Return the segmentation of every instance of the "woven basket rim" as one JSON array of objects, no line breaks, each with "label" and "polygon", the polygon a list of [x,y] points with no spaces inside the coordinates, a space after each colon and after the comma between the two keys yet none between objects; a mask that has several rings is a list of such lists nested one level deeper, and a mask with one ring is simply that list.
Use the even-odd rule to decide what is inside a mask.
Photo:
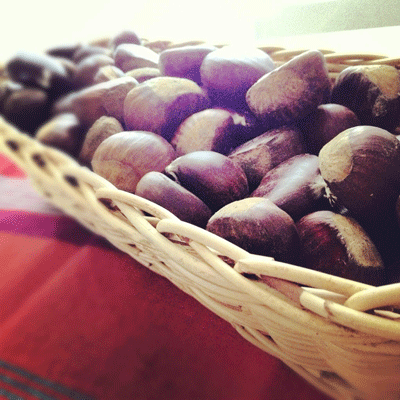
[{"label": "woven basket rim", "polygon": [[[38,142],[1,119],[0,123],[1,151],[8,155],[32,178],[32,171],[38,171],[50,182],[55,175],[60,182],[65,182],[63,188],[73,197],[81,196],[76,191],[93,190],[93,198],[98,201],[98,208],[104,217],[105,210],[110,211],[99,199],[108,198],[127,214],[134,212],[135,225],[140,221],[142,234],[162,247],[177,252],[167,237],[173,235],[183,237],[201,251],[211,248],[219,254],[230,258],[234,264],[223,267],[224,278],[229,279],[235,284],[252,292],[252,296],[258,296],[258,300],[265,298],[264,302],[268,304],[272,292],[281,292],[305,311],[303,324],[310,323],[307,313],[311,311],[314,315],[333,322],[328,329],[332,329],[337,333],[348,334],[348,328],[352,329],[352,336],[357,332],[363,336],[371,334],[391,340],[400,341],[400,325],[397,319],[398,314],[384,314],[372,315],[363,311],[395,305],[400,302],[400,283],[376,287],[292,265],[278,262],[268,257],[253,255],[223,239],[209,232],[182,221],[163,208],[136,195],[117,189],[110,183],[59,150],[48,147]],[[334,293],[345,297],[342,304],[322,298],[305,289],[314,285],[315,288],[324,291],[328,295]],[[264,283],[269,280],[269,287],[258,288],[242,276],[243,272],[265,278]],[[156,223],[154,227],[137,212],[136,206],[155,216]],[[338,328],[341,320],[346,321],[343,325],[346,333]],[[130,229],[121,221],[120,225],[129,233]],[[153,238],[153,229],[161,234]],[[109,216],[111,223],[116,223],[115,217]],[[299,318],[299,311],[295,310],[293,316]],[[19,157],[23,148],[24,159]],[[265,289],[273,291],[266,295]],[[40,165],[45,158],[45,167]],[[75,182],[76,187],[70,184]]]}]

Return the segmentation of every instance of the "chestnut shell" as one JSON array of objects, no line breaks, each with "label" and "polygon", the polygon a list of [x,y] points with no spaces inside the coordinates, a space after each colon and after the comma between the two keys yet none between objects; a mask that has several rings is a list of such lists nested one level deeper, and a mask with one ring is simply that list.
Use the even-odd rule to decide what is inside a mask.
[{"label": "chestnut shell", "polygon": [[358,222],[350,217],[326,210],[322,210],[307,215],[300,219],[296,225],[299,234],[303,266],[307,268],[353,280],[379,286],[384,278],[384,265],[381,257],[374,243]]},{"label": "chestnut shell", "polygon": [[299,265],[299,239],[297,230],[294,222],[290,216],[269,200],[264,198],[246,198],[231,203],[218,210],[210,219],[205,229],[229,241],[254,254],[272,257],[279,261],[287,262]]},{"label": "chestnut shell", "polygon": [[331,101],[345,106],[352,110],[358,117],[362,125],[373,125],[387,130],[393,133],[395,129],[400,123],[400,72],[395,67],[387,65],[377,65],[373,66],[354,66],[348,67],[340,73],[332,89]]}]

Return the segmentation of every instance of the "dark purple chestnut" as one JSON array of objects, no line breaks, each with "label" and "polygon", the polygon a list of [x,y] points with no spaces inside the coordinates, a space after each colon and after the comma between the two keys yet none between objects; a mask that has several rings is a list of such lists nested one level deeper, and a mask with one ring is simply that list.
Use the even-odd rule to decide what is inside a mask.
[{"label": "dark purple chestnut", "polygon": [[373,125],[387,130],[393,133],[400,122],[400,72],[397,68],[387,65],[362,65],[348,67],[339,74],[333,87],[331,101],[345,106],[352,110],[358,117],[362,125]]},{"label": "dark purple chestnut", "polygon": [[93,156],[91,164],[94,172],[108,180],[119,189],[129,192],[134,193],[138,182],[147,172],[154,171],[163,171],[165,167],[173,161],[175,157],[175,152],[170,143],[155,133],[142,131],[123,131],[112,135],[103,141],[97,148]]},{"label": "dark purple chestnut", "polygon": [[44,90],[53,96],[70,91],[73,86],[68,72],[62,63],[55,57],[49,55],[27,51],[19,51],[7,62],[6,66],[7,74],[13,81],[22,83],[24,85],[38,88]]},{"label": "dark purple chestnut", "polygon": [[293,126],[282,126],[282,127],[271,129],[239,146],[227,155],[229,158],[237,162],[243,169],[247,177],[250,190],[253,191],[259,184],[264,175],[282,162],[296,155],[304,152],[304,148],[302,142],[301,133],[297,127]]},{"label": "dark purple chestnut", "polygon": [[45,53],[48,55],[59,58],[63,58],[71,60],[73,59],[73,55],[82,47],[82,43],[76,42],[78,43],[66,43],[51,47],[51,48],[47,49]]},{"label": "dark purple chestnut", "polygon": [[400,193],[400,142],[396,137],[386,130],[372,126],[358,126],[348,129],[339,134],[322,148],[319,154],[321,175],[327,183],[333,198],[343,205],[359,220],[378,220],[388,213],[392,213],[396,201]]},{"label": "dark purple chestnut", "polygon": [[293,220],[288,214],[266,198],[246,198],[231,203],[218,210],[210,219],[207,225],[206,229],[253,254],[272,257],[278,261],[286,262],[299,265],[299,238],[295,224]]},{"label": "dark purple chestnut", "polygon": [[161,52],[159,58],[159,69],[162,75],[178,77],[190,79],[200,85],[201,83],[200,68],[203,61],[206,56],[213,51],[218,49],[214,46],[203,44],[197,44],[199,45],[177,47],[167,49]]},{"label": "dark purple chestnut", "polygon": [[165,77],[161,77],[150,79],[140,84],[128,93],[124,102],[124,121],[127,129],[134,130],[144,130],[153,132],[159,134],[169,141],[179,125],[190,115],[209,107],[209,99],[202,89],[193,81],[183,78]]},{"label": "dark purple chestnut", "polygon": [[321,104],[326,103],[329,98],[331,89],[331,82],[329,76],[325,58],[321,52],[317,50],[310,50],[295,57],[262,77],[255,83],[251,86],[246,95],[246,100],[248,105],[253,113],[268,126],[279,126],[287,124],[291,124],[303,118],[314,110]]},{"label": "dark purple chestnut", "polygon": [[297,228],[300,238],[301,253],[304,267],[314,270],[373,285],[380,285],[384,276],[384,265],[381,257],[376,247],[368,235],[358,222],[350,217],[326,210],[322,210],[306,215],[297,222]]},{"label": "dark purple chestnut", "polygon": [[24,132],[33,135],[40,126],[46,122],[50,117],[50,106],[51,102],[47,93],[47,92],[42,89],[30,87],[25,87],[20,90],[16,90],[9,94],[4,102],[2,112],[3,116],[11,123]]},{"label": "dark purple chestnut", "polygon": [[317,155],[323,146],[340,133],[349,128],[360,125],[360,122],[355,113],[345,106],[337,104],[330,103],[320,105],[317,109],[298,122],[298,125],[303,135],[305,148],[308,153]]},{"label": "dark purple chestnut", "polygon": [[204,59],[200,68],[201,82],[213,103],[213,105],[232,108],[238,110],[247,110],[247,105],[245,99],[246,92],[256,81],[269,72],[273,70],[275,66],[271,57],[265,52],[255,47],[245,47],[237,45],[228,45],[209,53]]},{"label": "dark purple chestnut", "polygon": [[309,154],[301,154],[290,158],[269,171],[263,178],[259,186],[251,195],[253,197],[262,197],[267,198],[286,212],[296,221],[305,215],[323,208],[329,207],[326,191],[327,186],[320,173],[318,156]]},{"label": "dark purple chestnut", "polygon": [[171,140],[171,144],[175,147],[178,156],[182,155],[195,151],[206,150],[218,152],[225,155],[238,146],[256,135],[256,127],[255,120],[248,115],[231,110],[222,108],[210,108],[198,112],[191,115],[183,121],[175,132]]},{"label": "dark purple chestnut", "polygon": [[161,172],[152,171],[144,175],[137,184],[135,194],[151,201],[161,206],[171,212],[181,220],[203,228],[205,228],[208,221],[212,214],[211,210],[205,203],[192,193],[171,179]]},{"label": "dark purple chestnut", "polygon": [[201,199],[213,212],[219,209],[229,203],[246,197],[249,193],[248,185],[246,175],[238,164],[226,156],[216,152],[210,151],[197,151],[178,157],[165,168],[165,174]]}]

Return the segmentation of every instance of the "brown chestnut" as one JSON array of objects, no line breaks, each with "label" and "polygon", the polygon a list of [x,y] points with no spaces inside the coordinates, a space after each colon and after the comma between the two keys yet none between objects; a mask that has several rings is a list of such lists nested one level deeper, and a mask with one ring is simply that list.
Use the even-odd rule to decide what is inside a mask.
[{"label": "brown chestnut", "polygon": [[180,184],[198,197],[214,212],[230,202],[246,197],[248,194],[248,185],[246,176],[240,166],[235,162],[226,156],[216,152],[210,151],[196,151],[184,155],[177,158],[165,168],[165,174]]},{"label": "brown chestnut", "polygon": [[202,85],[207,92],[214,105],[232,108],[238,110],[246,110],[247,106],[245,96],[248,89],[263,76],[273,70],[275,66],[271,57],[265,52],[257,48],[237,45],[228,45],[209,53],[204,59],[200,67],[201,81]]},{"label": "brown chestnut", "polygon": [[126,29],[121,31],[110,39],[108,45],[108,47],[113,49],[124,43],[129,43],[139,45],[143,44],[141,39],[136,32],[130,29]]},{"label": "brown chestnut", "polygon": [[148,67],[157,68],[158,66],[159,55],[152,50],[142,45],[135,44],[131,43],[122,43],[116,47],[113,53],[113,57],[115,61],[115,65],[119,68],[124,72],[126,72],[138,68]]},{"label": "brown chestnut", "polygon": [[159,134],[169,141],[180,123],[190,115],[194,113],[209,107],[209,99],[200,87],[194,82],[185,78],[163,77],[158,77],[146,81],[140,84],[128,93],[124,102],[124,121],[127,129],[134,130],[144,130],[153,132]]},{"label": "brown chestnut", "polygon": [[163,207],[174,214],[181,220],[203,228],[205,227],[212,213],[207,205],[195,195],[171,179],[161,172],[152,171],[144,175],[137,184],[135,193],[140,196],[149,200]]},{"label": "brown chestnut", "polygon": [[293,126],[282,126],[282,127],[271,129],[239,146],[227,155],[229,158],[237,162],[241,166],[247,177],[249,185],[251,191],[255,190],[266,173],[284,161],[296,155],[304,152],[301,133],[297,127]]},{"label": "brown chestnut", "polygon": [[271,170],[264,176],[256,190],[250,195],[253,197],[263,197],[267,198],[286,212],[296,221],[305,215],[323,208],[329,207],[326,191],[327,186],[320,173],[319,166],[319,160],[316,155],[306,154],[301,154],[290,158],[280,164]]},{"label": "brown chestnut", "polygon": [[200,85],[201,83],[200,68],[205,57],[213,51],[218,49],[214,46],[203,44],[200,44],[191,46],[190,45],[167,49],[161,52],[159,58],[159,68],[162,75],[168,76],[172,76],[190,79]]},{"label": "brown chestnut", "polygon": [[83,124],[89,127],[98,119],[104,115],[112,116],[121,121],[122,119],[123,103],[128,92],[139,84],[133,77],[123,77],[114,79],[84,88],[73,92],[68,95],[61,98],[53,104],[53,113],[67,112],[71,112],[75,113]]},{"label": "brown chestnut", "polygon": [[331,101],[345,106],[352,110],[358,117],[362,125],[371,125],[380,127],[393,133],[400,122],[400,71],[394,67],[389,65],[362,65],[348,67],[341,72],[337,78],[332,90],[332,96]]},{"label": "brown chestnut", "polygon": [[261,77],[257,82],[253,84],[247,92],[246,97],[247,104],[257,117],[261,119],[267,126],[280,126],[286,124],[291,124],[303,118],[308,114],[313,111],[321,104],[326,102],[330,95],[331,85],[325,58],[321,52],[317,50],[309,50],[293,58],[279,67]]},{"label": "brown chestnut", "polygon": [[191,115],[183,121],[175,132],[171,140],[171,144],[175,147],[178,156],[194,151],[205,150],[215,151],[225,155],[238,146],[256,135],[255,122],[247,115],[232,110],[220,108],[213,108],[200,111]]},{"label": "brown chestnut", "polygon": [[108,56],[112,56],[112,51],[109,49],[102,46],[90,44],[85,44],[80,46],[79,46],[72,56],[72,61],[76,63],[77,64],[85,58],[96,54],[103,54]]},{"label": "brown chestnut", "polygon": [[137,68],[126,72],[125,74],[126,76],[130,76],[134,78],[140,83],[141,83],[149,79],[155,78],[161,76],[160,70],[158,68],[144,67],[142,68]]},{"label": "brown chestnut", "polygon": [[0,114],[1,112],[2,114],[4,105],[7,99],[11,94],[15,92],[23,89],[25,87],[21,84],[13,81],[11,79],[5,78],[0,80]]},{"label": "brown chestnut", "polygon": [[75,157],[81,144],[84,131],[76,115],[71,113],[67,113],[54,116],[40,127],[35,134],[35,138],[40,142],[52,147],[57,148]]},{"label": "brown chestnut", "polygon": [[24,132],[33,135],[36,131],[50,116],[50,100],[48,94],[43,89],[27,87],[19,90],[12,91],[12,93],[8,95],[3,105],[2,113],[7,120]]},{"label": "brown chestnut", "polygon": [[13,81],[19,82],[27,86],[31,86],[39,88],[48,92],[52,92],[62,93],[71,89],[72,85],[67,71],[59,60],[55,57],[49,55],[27,51],[19,51],[7,62],[6,66],[8,74]]},{"label": "brown chestnut", "polygon": [[170,143],[155,133],[142,131],[123,131],[125,132],[116,133],[104,140],[97,148],[93,156],[91,164],[94,172],[103,177],[116,186],[118,189],[133,193],[135,192],[137,183],[147,172],[154,171],[163,171],[165,167],[173,161],[175,157],[175,152]]},{"label": "brown chestnut", "polygon": [[254,254],[272,257],[278,261],[287,262],[295,264],[299,264],[299,238],[295,224],[291,217],[288,214],[266,198],[245,198],[231,203],[218,210],[210,219],[206,228],[209,231]]},{"label": "brown chestnut", "polygon": [[94,122],[94,123],[89,129],[86,134],[79,154],[79,160],[85,164],[90,165],[93,157],[94,153],[100,144],[106,139],[116,133],[124,131],[124,129],[120,122],[116,118],[107,116],[103,116]]},{"label": "brown chestnut", "polygon": [[305,148],[308,153],[317,155],[323,146],[340,133],[349,128],[360,125],[360,122],[355,113],[345,106],[331,103],[318,106],[316,110],[312,112],[297,123],[303,135]]},{"label": "brown chestnut", "polygon": [[76,88],[80,88],[92,85],[94,84],[94,78],[96,74],[101,67],[108,66],[114,66],[115,62],[111,57],[104,54],[94,54],[96,55],[89,56],[85,58],[76,65],[76,70],[74,76],[74,83]]},{"label": "brown chestnut", "polygon": [[304,267],[337,276],[373,285],[381,284],[384,272],[384,266],[380,255],[373,242],[358,222],[350,217],[326,210],[321,210],[305,216],[296,224],[299,233],[302,258]]},{"label": "brown chestnut", "polygon": [[93,84],[95,84],[105,82],[114,79],[122,77],[125,75],[124,72],[114,65],[105,65],[107,66],[100,67],[93,77]]},{"label": "brown chestnut", "polygon": [[400,193],[400,142],[396,137],[386,130],[372,126],[357,126],[348,129],[339,134],[322,148],[319,154],[321,175],[327,183],[333,198],[349,210],[357,219],[364,220],[379,219],[388,213],[392,213],[396,201]]},{"label": "brown chestnut", "polygon": [[82,47],[82,44],[78,42],[79,43],[65,43],[51,47],[46,50],[46,54],[54,57],[58,57],[67,59],[71,60],[73,59],[73,55]]}]

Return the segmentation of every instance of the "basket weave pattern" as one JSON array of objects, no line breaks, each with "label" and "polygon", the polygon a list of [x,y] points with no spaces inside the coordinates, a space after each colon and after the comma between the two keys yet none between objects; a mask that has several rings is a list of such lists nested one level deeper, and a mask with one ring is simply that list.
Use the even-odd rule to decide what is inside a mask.
[{"label": "basket weave pattern", "polygon": [[[267,257],[255,256],[204,230],[183,222],[161,207],[135,195],[118,190],[112,184],[61,152],[43,145],[16,129],[0,117],[0,151],[10,157],[28,174],[36,188],[46,199],[95,233],[105,238],[116,247],[158,274],[162,275],[213,312],[230,323],[246,339],[258,347],[281,360],[320,390],[335,399],[400,400],[400,314],[388,311],[388,307],[400,305],[400,284],[376,288],[371,286],[281,263]],[[383,63],[399,67],[400,60],[363,54],[343,55],[323,50],[332,79],[348,65]],[[264,48],[278,65],[303,51],[289,51],[278,48]],[[146,45],[160,49],[173,46],[168,42],[154,42]]]}]

